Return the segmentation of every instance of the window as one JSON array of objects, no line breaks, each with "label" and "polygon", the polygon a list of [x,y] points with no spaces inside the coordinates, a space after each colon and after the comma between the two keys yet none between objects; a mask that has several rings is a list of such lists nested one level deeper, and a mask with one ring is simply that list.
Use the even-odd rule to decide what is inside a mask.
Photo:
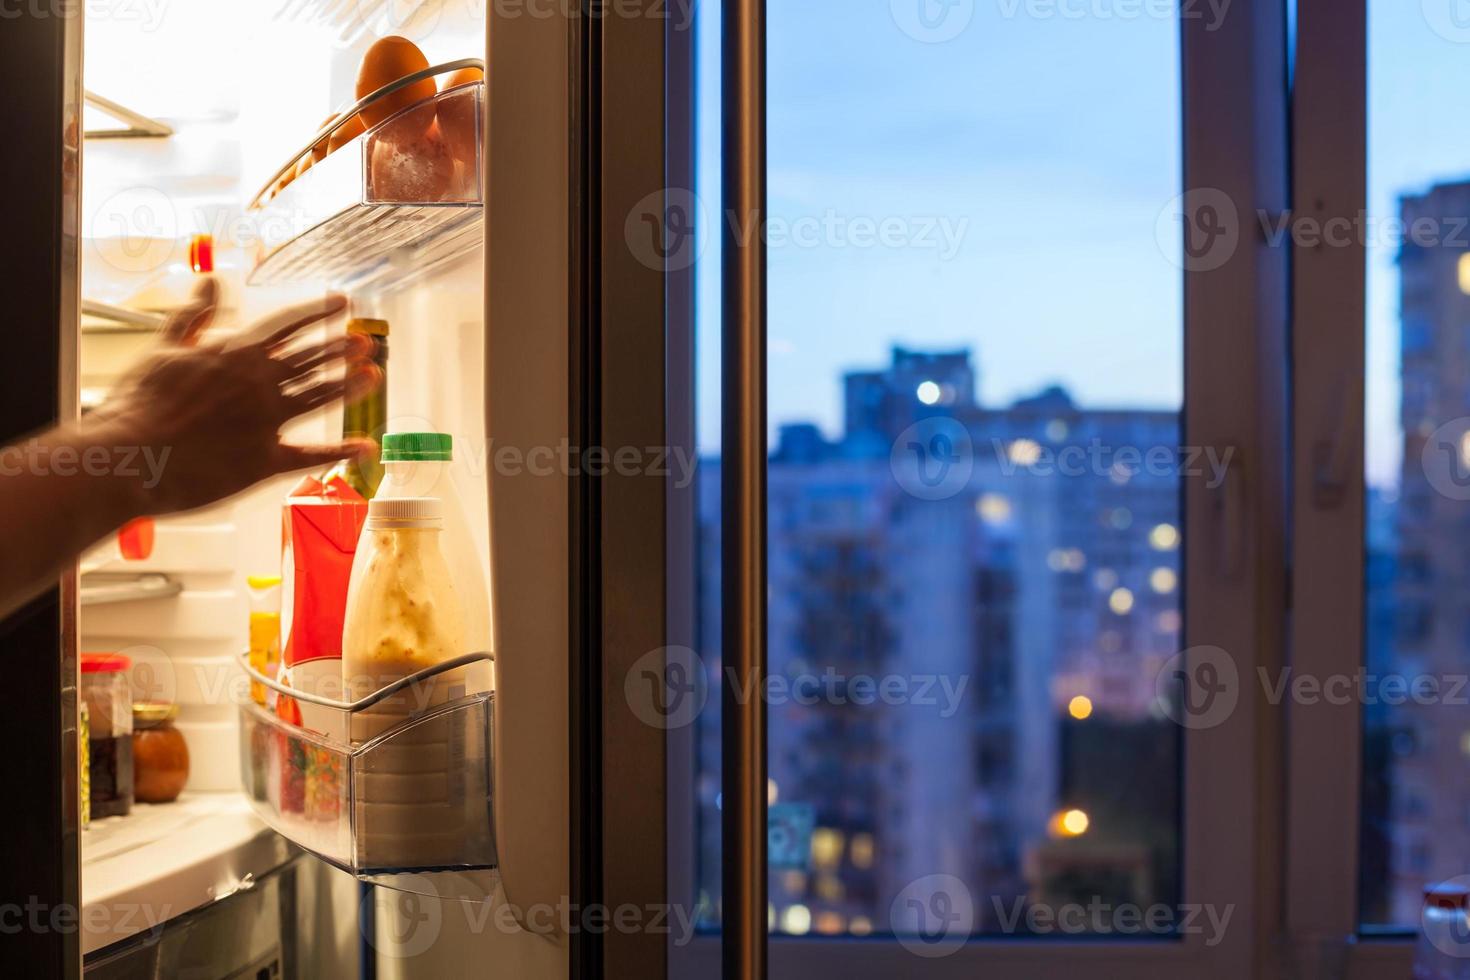
[{"label": "window", "polygon": [[[1039,942],[1086,934],[1177,945],[1185,906],[1184,741],[1171,666],[1186,648],[1186,470],[1202,493],[1218,491],[1234,448],[1188,447],[1183,434],[1185,245],[1180,21],[1178,9],[1077,17],[1039,8],[974,5],[973,19],[941,39],[894,5],[774,2],[769,5],[769,458],[769,764],[772,847],[770,924],[778,962],[797,937],[891,937],[912,946],[939,904],[965,908],[963,933],[952,941],[1017,934]],[[698,644],[713,697],[694,725],[698,905],[704,927],[719,928],[720,858],[719,320],[718,315],[718,19],[704,7],[699,30],[701,130],[696,202],[713,231],[698,270]],[[1090,905],[1154,913],[1146,929],[1070,912]]]},{"label": "window", "polygon": [[[1470,610],[1451,597],[1467,564],[1439,489],[1411,473],[1404,448],[1443,406],[1469,407],[1459,306],[1462,255],[1413,240],[1303,241],[1304,218],[1349,215],[1349,228],[1445,211],[1435,174],[1373,172],[1371,208],[1358,215],[1366,156],[1353,137],[1369,31],[1325,1],[1232,5],[1215,24],[1197,6],[915,4],[894,0],[887,10],[770,0],[768,245],[770,923],[774,975],[837,962],[852,976],[1069,975],[1099,959],[1128,976],[1248,976],[1280,958],[1329,955],[1343,976],[1404,974],[1420,889],[1462,832],[1470,799],[1446,792],[1432,774],[1464,756],[1460,721],[1413,703],[1308,704],[1289,680],[1433,672],[1439,645],[1470,643]],[[718,248],[700,267],[698,646],[712,694],[719,684],[719,322]],[[688,734],[696,748],[694,874],[705,929],[719,929],[720,706],[714,696]],[[1401,74],[1374,76],[1373,117],[1429,86],[1443,103],[1470,86],[1431,85],[1400,37]],[[1094,901],[1174,913],[1155,931],[1051,914]],[[950,678],[948,712],[877,696],[885,679]],[[1449,173],[1470,157],[1422,147],[1403,119],[1393,119],[1394,158]],[[717,119],[717,24],[705,8],[700,75],[705,120]],[[718,133],[702,134],[699,202],[713,231],[718,214]],[[1423,11],[1372,10],[1407,36],[1426,27]],[[1180,928],[1180,912],[1235,922],[1220,937]],[[1438,457],[1462,478],[1470,453],[1454,436]],[[1345,340],[1366,301],[1367,347]],[[931,220],[940,243],[919,248],[917,219]],[[1365,291],[1353,271],[1366,248],[1372,271]]]},{"label": "window", "polygon": [[1464,27],[1449,17],[1450,4],[1403,5],[1389,0],[1368,3],[1369,74],[1366,404],[1366,673],[1422,685],[1424,696],[1364,705],[1362,863],[1377,873],[1363,875],[1358,909],[1365,929],[1410,931],[1418,927],[1424,886],[1464,873],[1470,826],[1463,818],[1470,804],[1464,777],[1470,766],[1462,731],[1470,726],[1470,708],[1452,693],[1470,662],[1470,605],[1465,588],[1466,480],[1466,414],[1470,409],[1470,372],[1464,370],[1470,255],[1470,139],[1460,126],[1445,124],[1470,108]]}]

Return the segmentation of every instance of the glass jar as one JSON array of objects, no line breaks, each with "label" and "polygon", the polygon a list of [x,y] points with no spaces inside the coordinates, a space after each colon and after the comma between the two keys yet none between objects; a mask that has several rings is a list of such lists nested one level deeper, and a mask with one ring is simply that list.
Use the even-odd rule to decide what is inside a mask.
[{"label": "glass jar", "polygon": [[134,730],[132,735],[135,797],[138,802],[165,803],[174,801],[183,790],[189,776],[189,753],[184,737],[173,724],[178,714],[178,705],[158,702],[141,702],[133,705]]},{"label": "glass jar", "polygon": [[134,780],[132,736],[133,724],[131,689],[128,673],[132,661],[122,654],[82,653],[81,658],[81,695],[88,708],[88,762],[91,819],[125,815],[131,810],[134,798]]}]

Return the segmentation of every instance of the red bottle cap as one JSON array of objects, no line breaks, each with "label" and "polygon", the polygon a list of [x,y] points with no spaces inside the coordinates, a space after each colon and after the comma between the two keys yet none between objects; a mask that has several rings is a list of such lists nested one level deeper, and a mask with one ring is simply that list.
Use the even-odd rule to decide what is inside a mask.
[{"label": "red bottle cap", "polygon": [[190,241],[189,248],[189,263],[193,271],[200,274],[209,273],[214,271],[212,234],[204,233],[193,235]]},{"label": "red bottle cap", "polygon": [[81,671],[85,674],[104,672],[118,672],[130,669],[131,661],[129,657],[123,654],[107,653],[91,653],[83,652],[81,656]]},{"label": "red bottle cap", "polygon": [[153,518],[137,518],[125,524],[118,532],[118,544],[121,555],[125,560],[134,561],[144,560],[151,556],[155,541],[155,524]]}]

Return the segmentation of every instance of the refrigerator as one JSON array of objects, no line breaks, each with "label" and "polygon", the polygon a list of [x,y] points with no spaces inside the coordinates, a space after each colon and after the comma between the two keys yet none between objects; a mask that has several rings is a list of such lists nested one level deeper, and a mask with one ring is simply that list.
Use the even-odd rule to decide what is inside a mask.
[{"label": "refrigerator", "polygon": [[[13,200],[1,246],[13,326],[0,369],[0,434],[6,442],[82,418],[157,344],[160,319],[210,270],[222,289],[214,335],[228,338],[276,307],[334,289],[347,295],[350,315],[388,322],[387,431],[447,431],[454,439],[453,483],[467,506],[466,537],[489,584],[494,689],[451,706],[467,815],[461,848],[430,866],[384,865],[364,857],[356,793],[370,761],[257,705],[246,672],[249,576],[281,574],[283,502],[302,474],[278,478],[206,510],[157,519],[148,557],[122,557],[109,537],[49,591],[0,625],[13,694],[4,718],[12,815],[0,865],[0,903],[17,927],[0,936],[0,960],[18,977],[655,977],[669,974],[670,934],[662,929],[588,925],[587,908],[665,909],[688,879],[669,870],[670,827],[693,811],[671,804],[669,734],[639,719],[624,693],[629,671],[690,627],[667,598],[693,562],[670,538],[670,520],[693,512],[662,475],[574,466],[586,447],[687,447],[689,392],[674,382],[689,362],[687,273],[648,262],[629,236],[642,201],[657,201],[688,158],[687,43],[664,17],[590,17],[583,5],[440,0],[283,0],[230,6],[214,0],[119,1],[31,6],[0,24],[0,64],[13,136],[0,161]],[[80,825],[79,661],[83,650],[127,654],[134,697],[173,703],[190,758],[190,780],[179,799]],[[457,104],[461,143],[426,183],[375,169],[384,129],[369,128],[320,158],[324,117],[361,111],[356,75],[366,49],[388,35],[409,38],[427,57],[436,105]],[[335,801],[309,818],[281,801],[278,772],[251,771],[293,749],[336,773]],[[337,404],[291,425],[297,441],[335,440],[343,430]],[[483,66],[484,80],[444,85],[452,71]]]}]

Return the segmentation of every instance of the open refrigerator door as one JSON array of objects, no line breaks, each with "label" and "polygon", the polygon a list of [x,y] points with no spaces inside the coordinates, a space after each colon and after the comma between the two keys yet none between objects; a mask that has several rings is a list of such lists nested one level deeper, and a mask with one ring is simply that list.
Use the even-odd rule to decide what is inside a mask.
[{"label": "open refrigerator door", "polygon": [[[376,464],[282,477],[209,509],[152,523],[95,549],[82,563],[79,628],[84,713],[98,707],[89,669],[122,662],[123,704],[84,733],[81,913],[107,925],[81,935],[89,972],[123,974],[145,961],[166,973],[194,966],[219,976],[343,975],[372,967],[386,975],[437,976],[472,950],[498,950],[526,976],[565,974],[565,950],[516,928],[467,930],[458,938],[442,913],[429,944],[412,928],[425,903],[490,902],[500,886],[492,786],[493,677],[489,593],[490,517],[485,405],[485,8],[476,2],[354,3],[294,0],[270,8],[177,0],[142,17],[88,16],[85,35],[81,295],[78,386],[83,413],[105,406],[113,386],[160,345],[159,327],[207,274],[221,296],[209,340],[239,338],[267,311],[332,289],[348,296],[348,323],[328,322],[322,333],[354,329],[373,335],[388,381],[370,404],[332,405],[287,430],[293,441],[325,443],[346,435],[441,434],[443,463],[440,484],[413,492],[462,501],[439,525],[467,611],[451,667],[418,661],[391,677],[405,694],[462,679],[369,732],[358,725],[393,699],[375,683],[349,702],[341,673],[346,572],[383,470]],[[260,597],[274,589],[285,602],[279,616]],[[262,896],[270,891],[274,911],[260,926]],[[309,916],[281,914],[307,902]],[[441,831],[425,845],[425,823]],[[126,794],[132,806],[105,806]]]}]

